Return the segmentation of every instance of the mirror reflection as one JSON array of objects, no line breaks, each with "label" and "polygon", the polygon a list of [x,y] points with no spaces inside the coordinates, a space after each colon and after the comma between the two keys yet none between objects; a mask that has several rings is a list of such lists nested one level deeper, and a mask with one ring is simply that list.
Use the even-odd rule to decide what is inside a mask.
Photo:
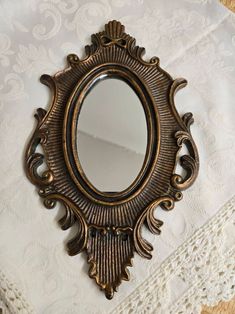
[{"label": "mirror reflection", "polygon": [[124,81],[114,78],[107,78],[94,85],[84,99],[78,120],[77,129],[77,147],[78,157],[83,170],[87,178],[94,187],[100,191],[105,192],[119,192],[129,187],[137,177],[142,167],[145,157],[147,142],[147,128],[144,110],[140,100],[132,88]]}]

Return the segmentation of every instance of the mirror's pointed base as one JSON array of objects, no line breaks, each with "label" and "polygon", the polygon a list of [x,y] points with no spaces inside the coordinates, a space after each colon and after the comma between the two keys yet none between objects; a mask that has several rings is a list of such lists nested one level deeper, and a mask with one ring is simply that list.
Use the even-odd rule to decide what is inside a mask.
[{"label": "mirror's pointed base", "polygon": [[90,264],[89,275],[91,278],[95,279],[96,282],[105,293],[107,299],[112,299],[115,291],[117,291],[117,287],[120,285],[122,280],[129,280],[129,272],[127,268],[128,266],[132,266],[133,250],[132,236],[128,233],[117,233],[103,228],[98,230],[93,229],[91,234],[88,238],[87,246],[88,262]]}]

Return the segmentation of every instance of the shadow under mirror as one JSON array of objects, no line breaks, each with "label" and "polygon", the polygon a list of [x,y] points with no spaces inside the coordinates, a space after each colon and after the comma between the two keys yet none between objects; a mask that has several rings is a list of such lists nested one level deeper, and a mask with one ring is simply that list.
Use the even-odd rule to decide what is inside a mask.
[{"label": "shadow under mirror", "polygon": [[127,83],[119,79],[109,77],[98,81],[85,97],[82,105],[77,124],[77,148],[78,158],[85,175],[92,185],[98,190],[102,192],[120,192],[126,189],[131,185],[138,175],[142,167],[145,158],[147,143],[147,125],[144,110],[140,100],[135,92]]}]

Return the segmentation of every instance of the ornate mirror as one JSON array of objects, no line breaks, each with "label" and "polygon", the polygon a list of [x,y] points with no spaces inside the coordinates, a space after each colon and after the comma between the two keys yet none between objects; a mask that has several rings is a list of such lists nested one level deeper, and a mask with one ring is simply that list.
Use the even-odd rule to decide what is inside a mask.
[{"label": "ornate mirror", "polygon": [[[38,123],[35,131],[28,145],[25,159],[26,173],[31,182],[37,186],[47,208],[53,208],[58,200],[65,206],[65,216],[58,221],[63,229],[67,229],[77,222],[79,226],[77,235],[67,243],[68,252],[71,256],[85,250],[90,266],[89,273],[110,300],[122,280],[129,280],[129,273],[127,267],[132,265],[132,260],[135,251],[144,258],[150,259],[153,246],[142,237],[141,230],[144,222],[152,233],[159,234],[163,223],[153,213],[158,206],[167,211],[174,207],[174,203],[182,198],[182,191],[190,186],[196,179],[199,166],[198,154],[190,130],[193,119],[191,112],[180,117],[174,105],[174,95],[177,90],[185,86],[187,82],[183,79],[174,79],[159,66],[159,60],[156,56],[147,61],[143,60],[144,48],[136,46],[135,39],[124,32],[124,27],[120,22],[112,21],[105,25],[105,30],[92,36],[92,44],[85,47],[86,57],[82,61],[74,54],[67,56],[68,67],[52,76],[41,75],[41,82],[49,86],[54,96],[49,110],[38,108],[36,116]],[[39,168],[45,159],[47,168],[43,172]],[[183,146],[187,147],[185,155],[180,152]],[[43,153],[36,150],[40,143]],[[179,165],[183,171],[178,173]]]}]

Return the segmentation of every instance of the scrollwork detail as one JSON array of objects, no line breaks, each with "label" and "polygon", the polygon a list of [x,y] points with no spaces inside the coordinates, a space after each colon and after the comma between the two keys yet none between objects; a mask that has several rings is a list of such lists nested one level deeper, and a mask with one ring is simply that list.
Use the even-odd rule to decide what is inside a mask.
[{"label": "scrollwork detail", "polygon": [[135,39],[124,32],[124,26],[119,22],[114,20],[105,25],[105,31],[92,35],[91,38],[92,44],[85,46],[85,50],[86,56],[83,60],[80,60],[76,54],[70,54],[67,56],[67,60],[70,66],[78,65],[81,61],[87,61],[90,57],[99,52],[102,47],[109,47],[115,45],[121,48],[127,49],[128,53],[133,57],[143,64],[149,66],[155,66],[159,65],[159,58],[155,56],[148,61],[144,60],[143,56],[145,53],[145,48],[137,46]]},{"label": "scrollwork detail", "polygon": [[[173,187],[179,190],[184,190],[193,184],[198,174],[199,168],[199,159],[198,152],[190,131],[190,127],[193,122],[193,117],[192,113],[187,113],[181,118],[184,124],[188,131],[176,131],[175,136],[177,142],[177,146],[179,147],[176,157],[176,165],[179,158],[180,165],[186,170],[186,174],[184,178],[178,174],[173,174],[171,179],[171,183]],[[189,151],[189,155],[184,155],[178,158],[179,153],[183,145],[184,143]]]},{"label": "scrollwork detail", "polygon": [[167,196],[165,197],[161,197],[159,198],[155,201],[150,204],[142,213],[139,217],[135,225],[134,231],[133,234],[135,249],[139,255],[145,258],[150,259],[152,258],[151,252],[153,249],[152,245],[145,239],[142,237],[141,232],[141,228],[146,221],[147,226],[152,233],[155,234],[160,234],[161,232],[160,228],[163,224],[164,223],[160,220],[155,218],[154,215],[154,210],[155,210],[157,206],[163,206],[165,210],[170,210],[174,208],[174,203],[173,199]]},{"label": "scrollwork detail", "polygon": [[85,219],[82,214],[80,210],[71,202],[63,196],[58,194],[49,194],[44,200],[44,205],[49,209],[55,206],[57,201],[60,201],[64,206],[65,210],[65,214],[59,221],[59,225],[60,223],[62,230],[66,230],[72,226],[77,220],[79,223],[79,228],[77,233],[74,238],[68,241],[67,246],[69,255],[75,255],[81,252],[85,249],[87,244],[88,230],[88,226]]},{"label": "scrollwork detail", "polygon": [[40,108],[38,109],[37,110],[37,114],[35,114],[35,118],[36,118],[38,123],[35,131],[30,141],[26,151],[26,159],[25,166],[27,175],[31,182],[38,186],[46,186],[50,185],[53,181],[53,173],[49,170],[44,171],[41,176],[38,174],[37,170],[39,166],[43,164],[44,156],[40,153],[36,153],[36,149],[39,144],[45,144],[47,140],[47,137],[49,132],[45,127],[41,129],[40,128],[41,123],[46,113],[45,109]]}]

